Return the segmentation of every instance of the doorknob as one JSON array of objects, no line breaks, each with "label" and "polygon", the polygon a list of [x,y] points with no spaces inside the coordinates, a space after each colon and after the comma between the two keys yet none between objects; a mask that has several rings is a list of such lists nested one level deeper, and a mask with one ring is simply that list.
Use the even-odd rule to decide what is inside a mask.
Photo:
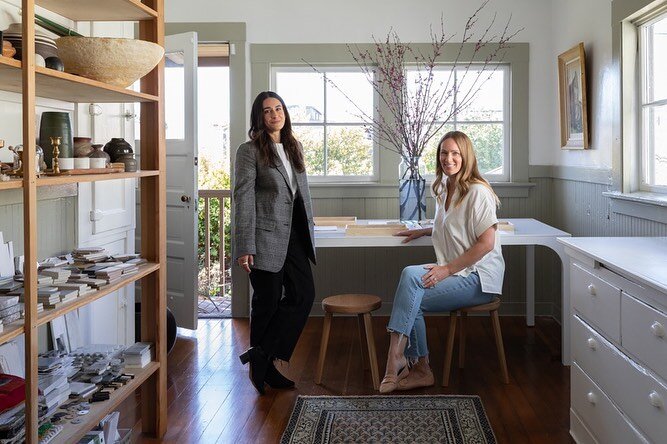
[{"label": "doorknob", "polygon": [[182,195],[181,197],[181,201],[184,203],[190,203],[191,199],[191,197],[186,195]]}]

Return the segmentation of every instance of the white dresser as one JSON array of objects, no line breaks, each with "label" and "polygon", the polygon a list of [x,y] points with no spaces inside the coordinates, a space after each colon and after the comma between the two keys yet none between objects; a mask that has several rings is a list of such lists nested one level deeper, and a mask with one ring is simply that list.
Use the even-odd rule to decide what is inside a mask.
[{"label": "white dresser", "polygon": [[570,258],[571,344],[572,357],[571,383],[570,433],[577,443],[667,443],[667,238],[638,238],[559,238]]}]

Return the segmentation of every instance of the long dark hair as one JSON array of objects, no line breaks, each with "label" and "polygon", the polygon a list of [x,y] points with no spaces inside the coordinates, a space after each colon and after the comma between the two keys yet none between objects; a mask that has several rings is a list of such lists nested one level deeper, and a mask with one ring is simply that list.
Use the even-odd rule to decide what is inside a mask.
[{"label": "long dark hair", "polygon": [[272,148],[272,141],[270,136],[266,131],[264,120],[264,114],[263,103],[266,98],[273,98],[279,100],[282,106],[285,118],[285,122],[283,127],[280,132],[281,143],[294,169],[300,173],[304,171],[305,167],[303,153],[300,145],[297,141],[293,134],[291,124],[291,119],[284,101],[279,95],[271,91],[265,91],[258,94],[253,103],[251,111],[250,128],[248,135],[258,148],[260,153],[260,157],[265,165],[276,167],[277,155]]}]

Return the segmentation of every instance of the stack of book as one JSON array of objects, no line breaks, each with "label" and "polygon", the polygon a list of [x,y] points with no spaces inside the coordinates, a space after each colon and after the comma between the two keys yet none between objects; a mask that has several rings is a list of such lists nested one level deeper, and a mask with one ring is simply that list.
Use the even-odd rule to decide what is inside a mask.
[{"label": "stack of book", "polygon": [[60,301],[62,304],[73,301],[73,300],[77,299],[79,294],[77,290],[70,290],[66,289],[62,290],[59,289],[60,297]]},{"label": "stack of book", "polygon": [[131,373],[135,370],[143,368],[151,362],[151,357],[152,343],[146,342],[138,342],[129,347],[123,352],[123,356],[125,371]]},{"label": "stack of book", "polygon": [[20,313],[19,296],[0,296],[0,333],[2,330],[2,325],[6,325],[19,319],[21,315]]},{"label": "stack of book", "polygon": [[71,391],[66,375],[39,374],[38,377],[38,392],[39,394],[38,401],[40,409],[47,414],[53,411],[62,404],[69,398]]},{"label": "stack of book", "polygon": [[71,270],[63,268],[50,268],[41,270],[40,275],[47,276],[52,278],[54,284],[66,283],[72,272]]},{"label": "stack of book", "polygon": [[[38,302],[43,304],[45,309],[52,309],[57,307],[61,305],[60,292],[56,287],[42,287],[38,289]],[[23,294],[21,297],[23,303]]]},{"label": "stack of book", "polygon": [[113,260],[123,262],[127,262],[134,259],[139,259],[140,257],[141,256],[137,253],[133,253],[135,254],[123,254],[113,255],[112,258]]},{"label": "stack of book", "polygon": [[93,394],[94,392],[98,390],[98,386],[95,384],[87,382],[70,382],[70,388],[71,392],[70,397],[81,398],[81,399],[86,398]]},{"label": "stack of book", "polygon": [[69,291],[75,291],[78,297],[84,296],[94,291],[88,284],[84,283],[69,282],[67,283],[59,284],[55,286],[62,292]]},{"label": "stack of book", "polygon": [[99,270],[95,272],[95,278],[100,279],[105,279],[109,285],[120,280],[123,273],[123,269],[118,266],[110,266]]},{"label": "stack of book", "polygon": [[101,247],[89,247],[87,248],[81,248],[73,250],[72,254],[75,262],[92,263],[103,262],[109,258],[109,254],[107,250]]},{"label": "stack of book", "polygon": [[72,283],[85,284],[95,289],[99,289],[107,285],[109,283],[104,279],[99,279],[93,278],[86,277],[82,278],[71,278],[67,283]]},{"label": "stack of book", "polygon": [[21,288],[23,287],[23,283],[15,280],[13,277],[2,277],[0,280],[0,294],[6,294]]}]

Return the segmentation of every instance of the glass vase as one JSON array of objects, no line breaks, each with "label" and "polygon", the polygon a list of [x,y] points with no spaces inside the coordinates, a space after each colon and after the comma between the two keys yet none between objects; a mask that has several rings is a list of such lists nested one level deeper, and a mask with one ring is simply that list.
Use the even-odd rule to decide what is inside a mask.
[{"label": "glass vase", "polygon": [[411,157],[403,157],[399,165],[399,216],[401,221],[417,222],[426,218],[426,182],[424,178],[424,166],[420,161],[420,156],[413,156]]}]

